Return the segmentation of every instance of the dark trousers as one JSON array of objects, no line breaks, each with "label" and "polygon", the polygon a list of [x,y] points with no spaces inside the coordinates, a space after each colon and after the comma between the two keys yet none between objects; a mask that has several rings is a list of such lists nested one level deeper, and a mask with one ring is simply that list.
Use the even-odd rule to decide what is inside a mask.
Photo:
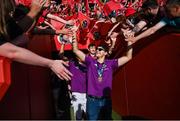
[{"label": "dark trousers", "polygon": [[89,120],[110,120],[113,118],[111,117],[112,111],[112,103],[111,99],[105,98],[96,98],[88,96],[87,97],[87,115]]},{"label": "dark trousers", "polygon": [[55,75],[53,75],[52,78],[52,89],[53,95],[55,116],[54,120],[55,119],[70,120],[70,108],[71,104],[68,90],[68,85],[66,80],[61,80]]}]

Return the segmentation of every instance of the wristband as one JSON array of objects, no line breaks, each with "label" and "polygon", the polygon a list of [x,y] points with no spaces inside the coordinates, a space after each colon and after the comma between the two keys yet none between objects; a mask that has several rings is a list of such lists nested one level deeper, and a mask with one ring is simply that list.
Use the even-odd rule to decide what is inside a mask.
[{"label": "wristband", "polygon": [[133,48],[132,44],[127,46],[127,50],[129,50]]}]

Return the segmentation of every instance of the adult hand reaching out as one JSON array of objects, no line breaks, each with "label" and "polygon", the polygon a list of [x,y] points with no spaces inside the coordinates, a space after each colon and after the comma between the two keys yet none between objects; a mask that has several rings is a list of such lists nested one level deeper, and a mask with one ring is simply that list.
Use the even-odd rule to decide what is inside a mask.
[{"label": "adult hand reaching out", "polygon": [[69,65],[68,64],[68,63],[64,61],[60,60],[55,60],[51,63],[50,64],[49,66],[51,69],[60,79],[71,80],[71,78],[72,74],[64,67]]},{"label": "adult hand reaching out", "polygon": [[38,66],[47,67],[51,69],[59,78],[67,80],[70,80],[72,75],[66,68],[65,66],[69,66],[67,65],[69,64],[61,60],[53,60],[46,58],[45,58],[34,53],[24,48],[19,47],[7,42],[0,46],[0,55],[22,63],[27,64]]},{"label": "adult hand reaching out", "polygon": [[135,36],[134,38],[135,32],[132,31],[128,29],[121,29],[125,38],[125,41],[128,41],[134,43],[135,41]]},{"label": "adult hand reaching out", "polygon": [[130,42],[135,43],[136,42],[136,38],[133,36],[127,36],[129,37],[124,40]]},{"label": "adult hand reaching out", "polygon": [[56,30],[56,34],[63,34],[72,35],[73,33],[74,32],[70,29],[69,29],[64,28],[60,30]]},{"label": "adult hand reaching out", "polygon": [[41,10],[44,5],[46,2],[46,0],[32,0],[30,11],[29,10],[28,16],[32,17],[30,18],[35,18]]},{"label": "adult hand reaching out", "polygon": [[134,36],[135,33],[132,31],[128,29],[130,28],[124,29],[122,27],[121,31],[122,31],[125,38],[128,38]]}]

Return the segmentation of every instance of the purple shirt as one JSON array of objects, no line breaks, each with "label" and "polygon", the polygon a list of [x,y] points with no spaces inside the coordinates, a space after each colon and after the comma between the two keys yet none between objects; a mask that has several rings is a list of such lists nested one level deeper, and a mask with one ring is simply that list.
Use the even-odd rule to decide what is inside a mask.
[{"label": "purple shirt", "polygon": [[86,75],[87,69],[85,64],[82,64],[76,63],[72,61],[70,61],[69,64],[69,70],[73,75],[73,77],[71,79],[71,91],[74,92],[86,93],[86,83],[87,83],[86,81],[87,77]]},{"label": "purple shirt", "polygon": [[[88,88],[87,86],[88,90],[87,91],[88,95],[97,96],[99,97],[104,96],[110,96],[111,94],[112,87],[113,71],[118,68],[118,63],[117,59],[108,60],[106,59],[104,63],[105,64],[101,64],[96,61],[98,60],[91,58],[93,57],[87,56],[86,55],[85,62],[87,65],[87,72]],[[102,77],[102,81],[99,81],[98,78],[98,72],[97,65],[99,69],[100,68],[104,67]]]}]

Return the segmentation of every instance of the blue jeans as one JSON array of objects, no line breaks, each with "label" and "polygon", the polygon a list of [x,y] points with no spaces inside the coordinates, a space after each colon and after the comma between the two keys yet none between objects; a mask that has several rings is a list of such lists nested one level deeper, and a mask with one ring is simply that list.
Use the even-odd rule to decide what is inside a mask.
[{"label": "blue jeans", "polygon": [[98,99],[87,96],[87,115],[89,120],[110,120],[113,118],[111,117],[112,111],[112,104],[111,99],[105,99],[107,98],[99,99]]}]

